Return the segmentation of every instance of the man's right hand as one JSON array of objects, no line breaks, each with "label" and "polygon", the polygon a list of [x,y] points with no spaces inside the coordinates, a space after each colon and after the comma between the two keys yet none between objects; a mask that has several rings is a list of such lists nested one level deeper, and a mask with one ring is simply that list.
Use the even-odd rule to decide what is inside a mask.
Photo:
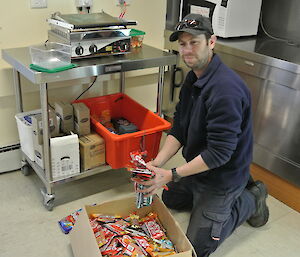
[{"label": "man's right hand", "polygon": [[155,167],[148,162],[146,165],[147,168],[155,172],[155,176],[153,179],[146,181],[140,181],[133,178],[131,179],[134,181],[140,184],[147,186],[148,187],[142,190],[138,190],[138,192],[141,192],[145,194],[145,197],[156,194],[156,192],[172,180],[172,174],[171,170],[164,169]]}]

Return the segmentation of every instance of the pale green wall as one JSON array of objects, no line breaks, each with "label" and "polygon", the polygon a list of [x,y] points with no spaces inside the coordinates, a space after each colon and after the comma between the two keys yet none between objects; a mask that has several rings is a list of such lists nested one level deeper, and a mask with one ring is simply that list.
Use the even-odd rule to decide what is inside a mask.
[{"label": "pale green wall", "polygon": [[[47,31],[49,27],[46,20],[54,12],[59,11],[64,14],[72,13],[76,13],[74,0],[48,0],[48,8],[42,9],[30,9],[30,0],[11,0],[5,2],[5,5],[0,8],[0,49],[20,47],[41,43],[47,40]],[[163,33],[165,25],[166,0],[131,0],[125,18],[138,21],[137,28],[146,32],[144,42],[149,45],[163,49]],[[18,141],[18,135],[14,117],[15,113],[15,100],[12,81],[12,70],[9,64],[0,58],[0,117],[1,121],[0,132],[0,146],[7,145]],[[126,81],[126,93],[133,97],[148,108],[154,110],[156,102],[157,83],[157,75],[158,69],[149,69],[144,71],[131,72],[125,75],[129,77]],[[84,89],[91,79],[85,79],[49,85],[49,99],[52,101],[57,98],[71,101]],[[85,97],[100,95],[116,91],[119,84],[117,75],[100,76],[97,80],[97,84]],[[38,87],[33,85],[25,79],[21,78],[25,111],[40,108]],[[111,15],[118,16],[120,12],[120,8],[116,6],[116,0],[94,0],[94,5],[91,12],[99,12],[103,10]]]}]

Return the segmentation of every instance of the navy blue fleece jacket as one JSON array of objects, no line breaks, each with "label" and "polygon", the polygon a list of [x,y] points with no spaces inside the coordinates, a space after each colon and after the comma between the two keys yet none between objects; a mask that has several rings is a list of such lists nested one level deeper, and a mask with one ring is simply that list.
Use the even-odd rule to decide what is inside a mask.
[{"label": "navy blue fleece jacket", "polygon": [[252,134],[251,99],[249,90],[240,77],[223,63],[215,53],[212,59],[205,71],[198,79],[192,70],[188,73],[180,93],[180,100],[176,107],[173,126],[170,132],[183,146],[183,155],[187,163],[200,154],[210,170],[191,176],[194,179],[200,179],[204,182],[217,188],[227,189],[232,186],[236,186],[246,183],[249,177],[249,167],[252,160],[252,147],[253,143]]}]

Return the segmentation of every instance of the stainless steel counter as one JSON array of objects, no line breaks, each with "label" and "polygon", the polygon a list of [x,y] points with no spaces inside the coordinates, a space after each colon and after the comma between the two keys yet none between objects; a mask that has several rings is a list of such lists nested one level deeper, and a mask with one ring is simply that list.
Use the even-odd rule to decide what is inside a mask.
[{"label": "stainless steel counter", "polygon": [[28,47],[9,49],[2,50],[2,58],[14,67],[14,68],[29,80],[35,84],[69,80],[72,79],[76,79],[93,76],[122,71],[123,72],[154,67],[156,67],[175,64],[175,56],[171,54],[143,44],[143,48],[134,48],[131,53],[117,56],[111,56],[96,58],[77,60],[71,61],[79,66],[77,68],[57,73],[47,73],[37,72],[29,68],[31,61],[30,53]]},{"label": "stainless steel counter", "polygon": [[[300,107],[300,48],[278,41],[271,40],[266,38],[252,37],[238,39],[224,39],[218,38],[215,51],[221,58],[223,62],[237,72],[246,83],[251,91],[252,97],[254,137],[254,144],[253,161],[257,164],[273,172],[294,184],[300,186],[300,132],[299,128],[300,122],[300,117],[299,113]],[[179,97],[172,99],[167,99],[168,94],[178,96],[179,89],[175,88],[175,93],[168,93],[165,86],[163,110],[167,115],[172,115]],[[168,41],[171,31],[165,31],[165,48],[176,51],[178,50],[177,42],[173,43]],[[173,70],[180,68],[186,73],[188,69],[180,61],[178,56],[177,65]],[[169,88],[174,88],[170,82]]]},{"label": "stainless steel counter", "polygon": [[279,68],[285,68],[288,64],[288,69],[298,73],[300,72],[300,48],[296,46],[285,43],[281,41],[277,41],[272,39],[259,37],[250,37],[242,39],[218,39],[216,49],[222,49],[230,53],[234,47],[234,53],[245,56],[245,52],[248,53],[250,58],[253,53],[257,54],[256,60],[267,65],[273,65]]}]

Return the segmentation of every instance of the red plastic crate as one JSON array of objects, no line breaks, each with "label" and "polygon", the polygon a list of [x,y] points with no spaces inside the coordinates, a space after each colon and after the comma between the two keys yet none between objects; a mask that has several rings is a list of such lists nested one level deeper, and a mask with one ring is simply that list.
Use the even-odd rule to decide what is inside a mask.
[{"label": "red plastic crate", "polygon": [[[147,155],[146,162],[156,157],[158,152],[162,133],[162,131],[169,129],[172,125],[170,123],[151,111],[147,109],[123,93],[118,93],[116,94],[107,95],[103,96],[79,100],[75,101],[85,103],[90,110],[91,118],[92,128],[105,139],[106,149],[106,162],[114,169],[122,168],[129,164],[130,160],[129,153],[136,150],[147,150]],[[122,117],[133,123],[138,127],[139,131],[137,132],[120,135],[113,134],[102,125],[97,119],[101,114],[103,110],[109,110],[112,118]]]}]

